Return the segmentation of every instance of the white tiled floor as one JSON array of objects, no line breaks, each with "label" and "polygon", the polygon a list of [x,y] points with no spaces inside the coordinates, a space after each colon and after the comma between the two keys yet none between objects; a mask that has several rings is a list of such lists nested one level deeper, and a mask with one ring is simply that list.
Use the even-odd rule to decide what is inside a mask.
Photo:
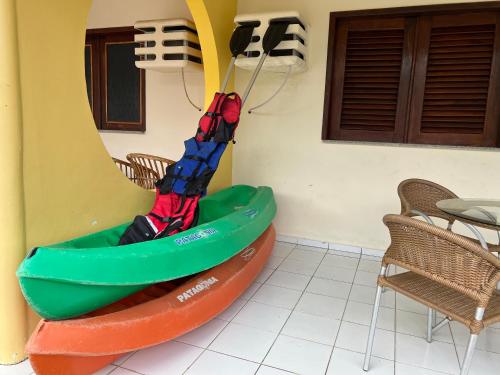
[{"label": "white tiled floor", "polygon": [[[367,337],[380,259],[370,256],[278,242],[268,263],[253,285],[229,308],[215,319],[196,330],[173,341],[126,356],[100,371],[98,375],[155,375],[200,374],[207,375],[246,374],[269,375],[304,374],[349,375],[367,374],[361,369]],[[426,327],[426,308],[403,296],[387,291],[383,295],[369,375],[438,375],[458,373],[469,332],[460,324],[453,322],[436,333],[434,343],[428,344],[424,339]],[[470,375],[500,375],[500,326],[483,331],[479,340]],[[32,371],[28,362],[15,366],[0,366],[0,375],[29,375]]]}]

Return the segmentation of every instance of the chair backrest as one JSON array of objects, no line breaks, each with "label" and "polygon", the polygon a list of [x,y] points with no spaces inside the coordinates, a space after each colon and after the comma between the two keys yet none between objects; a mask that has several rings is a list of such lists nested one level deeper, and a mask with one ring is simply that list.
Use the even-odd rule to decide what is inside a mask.
[{"label": "chair backrest", "polygon": [[388,264],[395,264],[433,280],[441,284],[456,290],[479,302],[480,306],[485,306],[495,291],[497,282],[500,281],[500,260],[467,238],[419,220],[400,215],[386,215],[383,220],[385,224],[389,229],[391,238],[391,243],[384,256],[383,263]]},{"label": "chair backrest", "polygon": [[138,153],[132,153],[127,155],[127,159],[134,169],[136,177],[137,184],[147,189],[154,189],[157,180],[162,178],[165,174],[166,167],[175,163],[174,161],[161,157],[153,155]]},{"label": "chair backrest", "polygon": [[444,219],[453,224],[455,218],[439,209],[435,204],[440,200],[457,198],[457,195],[444,187],[433,182],[421,179],[407,179],[400,183],[397,190],[401,203],[401,215],[410,216],[418,216],[411,210],[418,210],[430,216],[437,217]]},{"label": "chair backrest", "polygon": [[129,162],[113,157],[113,160],[117,166],[125,176],[127,176],[131,181],[135,182],[136,179],[134,170]]}]

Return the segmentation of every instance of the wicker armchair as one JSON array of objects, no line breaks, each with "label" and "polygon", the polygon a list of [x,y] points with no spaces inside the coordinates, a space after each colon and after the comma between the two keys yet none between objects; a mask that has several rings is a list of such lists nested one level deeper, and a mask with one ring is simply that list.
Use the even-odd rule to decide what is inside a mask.
[{"label": "wicker armchair", "polygon": [[117,166],[125,176],[129,178],[132,182],[136,182],[135,172],[130,163],[126,161],[113,157],[113,160]]},{"label": "wicker armchair", "polygon": [[[478,336],[481,330],[486,327],[500,321],[500,297],[495,288],[500,279],[500,260],[469,239],[425,222],[400,215],[385,215],[384,222],[390,230],[391,243],[384,256],[378,280],[378,285],[363,369],[368,370],[382,288],[390,288],[440,312],[447,317],[434,328],[437,329],[453,319],[464,324],[470,329],[470,336],[460,375],[466,375],[469,369]],[[387,276],[386,269],[391,264],[399,266],[409,271],[391,276]]]},{"label": "wicker armchair", "polygon": [[[433,224],[431,217],[436,217],[444,219],[448,221],[448,230],[450,230],[456,218],[439,209],[436,205],[439,200],[458,198],[458,196],[449,190],[442,186],[433,182],[421,179],[408,179],[401,182],[398,187],[398,193],[401,203],[401,215],[412,217],[417,216],[421,216],[425,218],[427,222]],[[497,231],[498,229],[496,226],[483,223],[473,222],[460,218],[461,222],[467,224]],[[489,251],[494,252],[500,252],[500,245],[496,244],[486,243]],[[479,244],[481,242],[471,239]]]},{"label": "wicker armchair", "polygon": [[176,162],[162,157],[152,155],[137,153],[132,153],[127,155],[127,159],[134,169],[136,178],[136,183],[140,186],[146,189],[154,189],[156,181],[164,176],[166,167]]},{"label": "wicker armchair", "polygon": [[[451,231],[452,226],[455,221],[455,217],[446,213],[438,208],[436,204],[439,200],[458,198],[458,196],[446,188],[436,183],[421,179],[408,179],[401,182],[397,189],[401,204],[401,215],[412,217],[419,216],[423,217],[429,224],[435,224],[430,217],[437,217],[446,220],[448,223],[447,229]],[[427,342],[432,342],[432,327],[436,319],[435,312],[429,307],[428,314]],[[494,252],[500,252],[500,245],[496,244],[486,243],[488,250]],[[477,226],[479,224],[466,221],[468,220],[459,219],[463,222],[474,232],[474,228],[470,226],[472,224]],[[497,229],[486,224],[479,226],[489,229]],[[480,241],[472,238],[470,240],[480,245]]]},{"label": "wicker armchair", "polygon": [[441,218],[448,221],[448,229],[450,229],[455,220],[454,216],[449,215],[438,208],[436,204],[439,200],[458,198],[458,196],[449,190],[442,186],[433,182],[421,179],[407,179],[400,183],[397,190],[401,204],[401,215],[410,216],[424,216]]}]

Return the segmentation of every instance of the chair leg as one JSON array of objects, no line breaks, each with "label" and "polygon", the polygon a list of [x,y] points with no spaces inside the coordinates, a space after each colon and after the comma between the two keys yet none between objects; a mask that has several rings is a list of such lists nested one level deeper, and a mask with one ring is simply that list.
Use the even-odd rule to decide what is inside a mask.
[{"label": "chair leg", "polygon": [[467,375],[469,371],[472,360],[474,353],[475,348],[477,341],[478,335],[476,334],[470,334],[465,356],[463,362],[463,364],[461,370],[460,375]]},{"label": "chair leg", "polygon": [[[377,288],[372,315],[369,333],[365,354],[363,368],[364,371],[368,371],[373,345],[374,338],[378,314],[381,298],[383,288],[378,284]],[[383,264],[378,275],[383,277],[386,276],[387,271],[388,267]]]},{"label": "chair leg", "polygon": [[378,313],[382,291],[383,287],[379,286],[377,288],[376,296],[372,316],[369,333],[366,349],[364,360],[363,370],[368,371],[371,355],[373,344]]},{"label": "chair leg", "polygon": [[[387,265],[385,271],[384,276],[387,277],[389,276],[389,273],[390,265]],[[383,287],[382,288],[382,293],[385,293],[387,290],[387,288]]]},{"label": "chair leg", "polygon": [[431,343],[432,341],[432,333],[434,313],[433,309],[429,308],[428,307],[427,322],[427,335],[426,339],[428,343]]}]

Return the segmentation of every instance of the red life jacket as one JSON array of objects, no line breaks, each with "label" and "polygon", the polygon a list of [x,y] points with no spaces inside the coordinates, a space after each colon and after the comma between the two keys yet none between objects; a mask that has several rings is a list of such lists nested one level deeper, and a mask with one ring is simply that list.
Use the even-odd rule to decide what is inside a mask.
[{"label": "red life jacket", "polygon": [[140,215],[136,216],[132,224],[129,225],[121,237],[118,244],[123,245],[152,240],[158,238],[166,237],[188,229],[192,226],[196,225],[198,213],[198,203],[200,195],[189,197],[179,195],[175,193],[161,194],[157,188],[155,202],[152,210],[146,215]]},{"label": "red life jacket", "polygon": [[200,118],[198,129],[195,137],[198,142],[207,141],[213,138],[215,142],[228,142],[234,138],[234,133],[238,125],[242,102],[238,94],[234,93],[216,93],[213,100],[205,114]]},{"label": "red life jacket", "polygon": [[159,189],[156,189],[156,198],[152,210],[147,216],[157,230],[155,238],[158,238],[172,235],[190,228],[194,221],[196,216],[195,212],[200,198],[200,195],[190,197],[182,196],[174,193],[164,194],[160,194]]}]

